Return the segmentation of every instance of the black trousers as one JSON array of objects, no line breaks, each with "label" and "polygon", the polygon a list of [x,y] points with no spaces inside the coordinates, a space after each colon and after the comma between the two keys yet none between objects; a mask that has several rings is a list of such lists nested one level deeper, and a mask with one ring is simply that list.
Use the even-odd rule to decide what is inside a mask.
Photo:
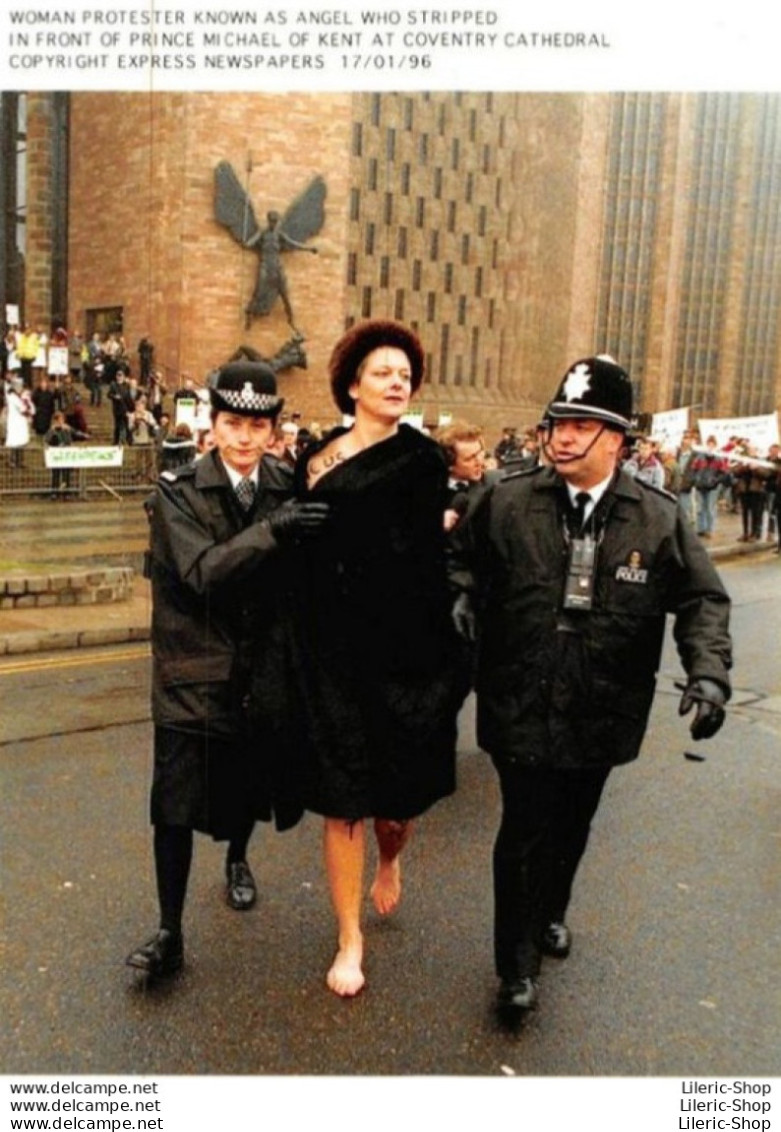
[{"label": "black trousers", "polygon": [[764,492],[746,492],[739,497],[741,510],[742,524],[742,533],[744,537],[751,537],[759,539],[761,535],[762,524],[765,502]]},{"label": "black trousers", "polygon": [[500,978],[509,980],[538,974],[541,959],[540,940],[545,927],[553,921],[564,922],[575,874],[586,847],[591,824],[611,767],[561,769],[548,767],[530,767],[494,759],[501,786],[503,812],[493,854],[494,897],[495,901],[494,940],[496,971]]}]

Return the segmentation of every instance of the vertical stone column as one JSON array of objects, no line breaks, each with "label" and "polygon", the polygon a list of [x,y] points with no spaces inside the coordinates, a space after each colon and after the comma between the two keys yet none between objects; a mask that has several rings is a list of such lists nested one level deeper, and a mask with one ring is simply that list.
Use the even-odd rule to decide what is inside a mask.
[{"label": "vertical stone column", "polygon": [[50,332],[52,289],[53,229],[52,168],[53,156],[52,151],[53,133],[52,96],[47,93],[27,93],[27,175],[26,196],[27,202],[26,223],[25,321],[34,327]]},{"label": "vertical stone column", "polygon": [[694,142],[696,98],[688,94],[681,95],[671,94],[668,99],[662,156],[663,168],[660,197],[657,204],[658,214],[650,297],[651,307],[648,323],[646,405],[649,412],[658,412],[681,406],[675,405],[675,383],[680,377],[677,371],[677,355],[681,286],[684,264],[692,185],[691,153]]}]

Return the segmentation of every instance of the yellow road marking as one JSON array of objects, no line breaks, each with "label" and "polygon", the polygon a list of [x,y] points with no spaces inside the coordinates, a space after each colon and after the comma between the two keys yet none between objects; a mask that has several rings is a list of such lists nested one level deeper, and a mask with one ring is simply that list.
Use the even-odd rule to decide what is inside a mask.
[{"label": "yellow road marking", "polygon": [[142,659],[151,655],[148,643],[141,642],[133,651],[105,652],[98,655],[85,656],[82,649],[68,650],[67,655],[47,658],[26,658],[15,661],[7,661],[0,658],[0,676],[35,671],[44,671],[52,669],[111,663],[124,660]]}]

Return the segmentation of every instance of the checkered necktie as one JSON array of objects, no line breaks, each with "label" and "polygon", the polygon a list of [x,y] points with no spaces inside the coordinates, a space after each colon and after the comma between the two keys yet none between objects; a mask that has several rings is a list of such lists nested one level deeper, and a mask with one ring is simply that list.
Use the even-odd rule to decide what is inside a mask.
[{"label": "checkered necktie", "polygon": [[240,505],[245,512],[249,511],[253,504],[255,496],[255,483],[250,477],[244,477],[236,484],[235,491]]}]

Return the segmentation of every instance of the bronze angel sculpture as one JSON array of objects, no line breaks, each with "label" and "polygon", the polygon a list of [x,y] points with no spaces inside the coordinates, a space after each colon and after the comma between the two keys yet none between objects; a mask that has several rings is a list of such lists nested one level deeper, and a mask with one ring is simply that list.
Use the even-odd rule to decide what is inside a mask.
[{"label": "bronze angel sculpture", "polygon": [[282,215],[274,211],[267,212],[267,227],[263,229],[258,225],[250,199],[229,162],[223,160],[215,167],[215,219],[228,230],[241,245],[256,252],[259,257],[258,273],[254,292],[245,309],[245,324],[248,329],[253,318],[268,314],[279,297],[282,301],[289,324],[296,334],[300,334],[295,324],[281,254],[289,250],[300,250],[317,253],[318,248],[305,243],[321,230],[325,218],[324,205],[326,186],[322,176],[315,177]]}]

